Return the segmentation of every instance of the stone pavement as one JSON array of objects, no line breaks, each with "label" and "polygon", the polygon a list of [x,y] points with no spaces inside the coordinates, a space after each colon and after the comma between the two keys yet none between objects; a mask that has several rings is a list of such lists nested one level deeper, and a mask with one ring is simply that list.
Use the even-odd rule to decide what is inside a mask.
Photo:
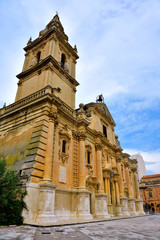
[{"label": "stone pavement", "polygon": [[147,216],[139,217],[125,219],[121,219],[105,221],[89,223],[82,224],[66,225],[50,227],[35,227],[26,225],[22,226],[0,227],[0,240],[50,240],[58,239],[61,240],[69,240],[73,239],[80,240],[124,240],[141,240],[139,239],[148,240],[160,240],[160,215],[151,215]]}]

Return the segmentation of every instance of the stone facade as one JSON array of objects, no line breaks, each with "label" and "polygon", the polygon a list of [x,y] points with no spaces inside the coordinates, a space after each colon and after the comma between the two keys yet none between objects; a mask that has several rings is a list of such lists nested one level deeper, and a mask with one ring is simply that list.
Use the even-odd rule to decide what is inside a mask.
[{"label": "stone facade", "polygon": [[159,212],[160,214],[160,174],[156,174],[152,175],[147,175],[143,176],[140,182],[140,188],[142,195],[143,201],[143,203],[145,206],[147,201],[150,206],[151,206],[150,211],[157,212]]},{"label": "stone facade", "polygon": [[120,216],[126,216],[144,214],[141,201],[137,176],[137,161],[129,159],[129,155],[123,152],[117,137],[114,132],[115,123],[101,95],[97,99],[96,103],[80,104],[78,109],[75,110],[75,98],[76,88],[79,84],[75,79],[75,65],[78,58],[76,45],[74,48],[68,43],[68,38],[59,19],[57,14],[54,17],[44,30],[40,32],[39,37],[35,40],[29,39],[27,46],[23,49],[26,51],[24,64],[22,72],[16,76],[19,78],[17,93],[15,103],[0,109],[0,155],[1,159],[5,158],[9,167],[14,167],[20,172],[22,181],[28,192],[26,198],[26,202],[29,210],[23,212],[26,223],[39,224],[50,224],[68,219],[79,220],[77,219],[108,218],[113,215]]}]

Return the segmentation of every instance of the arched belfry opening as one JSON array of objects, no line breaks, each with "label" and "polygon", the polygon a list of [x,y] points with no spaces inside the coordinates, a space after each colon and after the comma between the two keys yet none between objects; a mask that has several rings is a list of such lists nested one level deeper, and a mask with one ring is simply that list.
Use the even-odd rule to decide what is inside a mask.
[{"label": "arched belfry opening", "polygon": [[64,53],[62,53],[61,56],[61,67],[64,68],[66,60],[66,57]]},{"label": "arched belfry opening", "polygon": [[37,65],[40,61],[41,55],[41,52],[39,51],[36,56],[37,60]]}]

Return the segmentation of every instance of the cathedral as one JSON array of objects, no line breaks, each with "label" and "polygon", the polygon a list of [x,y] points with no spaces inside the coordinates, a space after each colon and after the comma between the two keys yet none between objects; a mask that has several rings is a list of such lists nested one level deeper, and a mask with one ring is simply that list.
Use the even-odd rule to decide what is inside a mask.
[{"label": "cathedral", "polygon": [[96,102],[92,102],[85,105],[81,103],[78,109],[75,109],[75,99],[76,89],[79,84],[75,78],[75,70],[78,57],[76,46],[72,47],[69,43],[57,13],[52,20],[48,23],[44,30],[40,31],[38,39],[33,40],[30,38],[25,48],[25,59],[22,72],[17,75],[18,80],[18,87],[15,102],[0,109],[0,159],[6,159],[8,167],[15,168],[20,174],[21,180],[28,193],[25,199],[28,209],[23,211],[24,221],[29,224],[46,225],[50,225],[59,222],[72,220],[77,221],[89,220],[95,218],[103,219],[115,216],[135,216],[144,214],[142,202],[140,195],[137,173],[137,160],[131,159],[129,154],[123,153],[117,136],[114,132],[115,123],[105,103],[102,94],[97,97]]}]

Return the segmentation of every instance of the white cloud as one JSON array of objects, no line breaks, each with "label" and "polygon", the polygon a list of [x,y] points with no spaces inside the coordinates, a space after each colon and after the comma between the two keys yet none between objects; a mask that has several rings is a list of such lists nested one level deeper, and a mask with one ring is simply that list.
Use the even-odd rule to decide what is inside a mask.
[{"label": "white cloud", "polygon": [[[93,1],[89,0],[84,4],[79,0],[64,1],[38,0],[31,1],[29,5],[27,0],[16,1],[12,2],[9,0],[1,3],[2,25],[2,33],[6,34],[7,31],[11,33],[14,44],[7,45],[8,50],[16,52],[20,51],[22,57],[22,49],[31,35],[34,39],[38,34],[52,18],[56,11],[58,11],[66,32],[69,36],[72,44],[77,43],[80,56],[77,66],[77,78],[81,85],[78,89],[77,96],[77,104],[82,101],[81,94],[85,95],[85,102],[94,101],[98,93],[103,93],[105,97],[109,98],[122,93],[126,93],[146,98],[159,98],[160,69],[159,71],[160,50],[159,17],[160,3],[157,1],[127,1],[109,0],[111,1],[97,0]],[[6,74],[8,81],[12,84],[12,80],[18,72],[14,71],[12,75]],[[21,62],[16,58],[12,64],[13,68],[17,69]],[[3,91],[2,99],[8,98],[8,94]],[[10,2],[10,8],[6,11],[2,11],[6,7]],[[23,62],[22,58],[19,54],[19,59]],[[88,94],[88,89],[90,89],[91,94]],[[13,99],[14,91],[10,98]],[[9,53],[5,53],[7,59]],[[6,68],[6,65],[2,65]]]},{"label": "white cloud", "polygon": [[[147,134],[151,134],[151,145],[156,144],[158,138],[160,113],[158,111],[160,103],[160,70],[159,66],[160,58],[160,2],[157,0],[131,1],[107,0],[87,0],[84,5],[83,0],[35,0],[31,1],[25,0],[17,0],[13,1],[8,0],[4,1],[0,1],[0,19],[1,29],[0,50],[1,54],[0,59],[1,72],[0,85],[0,103],[7,102],[7,104],[12,103],[15,97],[17,86],[17,80],[15,76],[21,71],[24,59],[24,55],[23,48],[31,35],[35,39],[38,34],[52,18],[57,10],[58,11],[61,21],[72,45],[76,43],[80,57],[77,62],[77,79],[81,85],[77,89],[77,107],[80,102],[85,103],[95,101],[97,95],[103,93],[106,103],[112,107],[113,114],[116,118],[119,133],[122,139],[122,143],[132,142],[133,146],[143,136],[143,141],[140,146],[142,150],[143,143],[147,145],[145,137]],[[152,111],[155,117],[150,118],[150,114],[144,111]],[[148,155],[151,157],[158,159],[158,156]]]},{"label": "white cloud", "polygon": [[146,152],[139,152],[139,150],[133,149],[124,149],[124,152],[129,153],[131,155],[133,155],[139,153],[141,154],[143,158],[145,163],[146,169],[148,175],[153,174],[159,174],[160,172],[160,152],[159,150],[152,152],[154,151]]}]

